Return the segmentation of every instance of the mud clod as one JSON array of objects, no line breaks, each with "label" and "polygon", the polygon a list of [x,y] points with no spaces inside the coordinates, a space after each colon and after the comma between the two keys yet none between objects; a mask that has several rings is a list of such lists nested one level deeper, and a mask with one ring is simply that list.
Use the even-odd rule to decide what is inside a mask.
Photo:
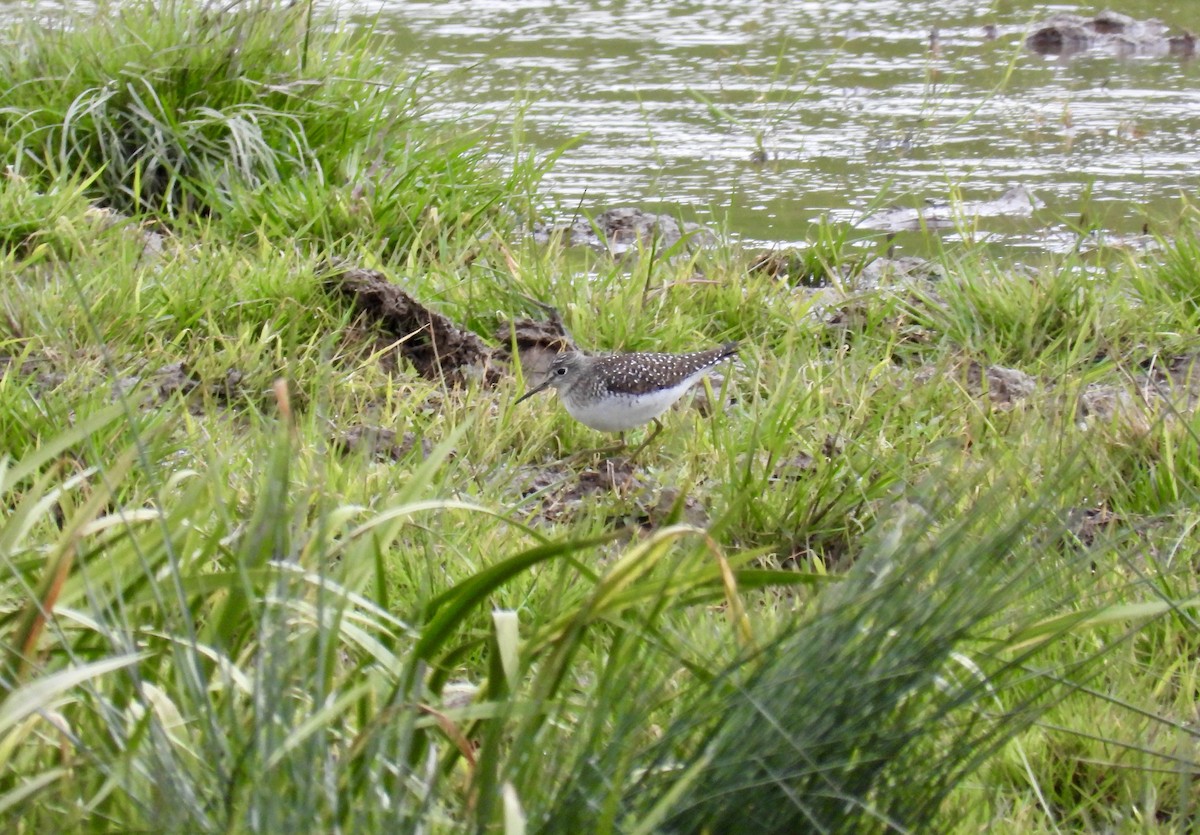
[{"label": "mud clod", "polygon": [[154,376],[154,382],[160,400],[165,400],[175,393],[188,394],[202,385],[202,381],[196,373],[187,368],[183,362],[179,361],[162,367]]},{"label": "mud clod", "polygon": [[938,377],[950,376],[962,380],[966,391],[971,397],[981,397],[986,393],[989,400],[1002,410],[1007,410],[1038,392],[1039,384],[1036,378],[1018,369],[996,365],[986,366],[972,360],[965,363],[958,362],[949,370],[936,366],[924,366],[915,373],[913,380],[918,385],[926,384]]},{"label": "mud clod", "polygon": [[478,335],[456,324],[444,315],[427,308],[398,286],[390,282],[382,272],[351,267],[329,278],[329,285],[352,301],[356,310],[395,340],[395,350],[409,362],[422,377],[459,386],[477,378],[487,386],[494,386],[506,375],[493,364],[493,352]]},{"label": "mud clod", "polygon": [[536,386],[544,380],[550,365],[556,355],[565,351],[577,350],[575,344],[567,332],[557,311],[552,308],[547,308],[549,319],[545,321],[522,319],[500,327],[494,336],[502,347],[497,349],[497,355],[511,359],[511,346],[515,344],[518,359],[525,379],[530,386]]},{"label": "mud clod", "polygon": [[973,394],[978,394],[985,390],[992,402],[1002,407],[1010,407],[1015,403],[1032,395],[1037,391],[1037,382],[1034,377],[1018,369],[995,365],[985,368],[977,362],[972,362],[968,367],[966,376],[968,389]]}]

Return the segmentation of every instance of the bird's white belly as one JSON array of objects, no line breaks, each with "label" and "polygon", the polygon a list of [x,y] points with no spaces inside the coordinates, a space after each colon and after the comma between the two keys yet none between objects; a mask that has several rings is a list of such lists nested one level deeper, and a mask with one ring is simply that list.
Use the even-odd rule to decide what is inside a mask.
[{"label": "bird's white belly", "polygon": [[578,421],[594,429],[610,432],[621,432],[645,424],[663,413],[683,395],[693,384],[695,378],[690,378],[673,387],[635,396],[629,395],[610,395],[595,401],[577,403],[567,398],[563,398],[564,405],[569,414]]}]

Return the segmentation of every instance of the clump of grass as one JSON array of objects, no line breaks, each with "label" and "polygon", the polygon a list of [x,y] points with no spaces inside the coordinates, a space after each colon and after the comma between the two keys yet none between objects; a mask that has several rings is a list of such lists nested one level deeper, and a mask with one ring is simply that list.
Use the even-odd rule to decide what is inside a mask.
[{"label": "clump of grass", "polygon": [[1021,367],[1038,362],[1050,351],[1072,363],[1087,362],[1106,345],[1103,332],[1107,288],[1096,288],[1098,280],[1079,263],[1067,263],[1029,274],[992,263],[977,263],[957,272],[970,280],[954,280],[930,293],[920,293],[921,299],[912,309],[915,320],[987,361]]},{"label": "clump of grass", "polygon": [[1148,262],[1132,260],[1129,266],[1129,283],[1133,292],[1143,306],[1139,313],[1148,320],[1147,324],[1155,327],[1160,339],[1174,332],[1182,331],[1181,336],[1194,332],[1194,325],[1200,317],[1200,219],[1193,208],[1186,216],[1181,233],[1172,240],[1161,241],[1162,254]]},{"label": "clump of grass", "polygon": [[92,212],[92,206],[85,196],[86,183],[63,183],[45,192],[28,179],[10,172],[7,176],[0,176],[0,251],[27,259],[45,254],[57,258],[68,258],[79,253],[94,231],[103,225],[102,215]]},{"label": "clump of grass", "polygon": [[[784,628],[751,663],[735,666],[720,679],[724,708],[711,714],[701,706],[678,720],[658,748],[658,768],[650,768],[628,799],[650,809],[668,792],[676,794],[664,825],[671,831],[729,828],[749,815],[760,832],[818,831],[853,832],[935,827],[944,799],[996,746],[1036,719],[1038,698],[1028,695],[1006,703],[1000,695],[1011,683],[1025,680],[1028,658],[1006,652],[1003,636],[1008,629],[992,621],[1022,597],[1036,568],[1007,559],[1022,539],[1040,528],[1035,510],[1000,524],[988,498],[961,510],[943,497],[887,513],[857,565],[801,623]],[[676,758],[681,739],[689,739],[690,754],[666,768]],[[683,792],[665,774],[686,775]],[[1016,617],[1036,620],[1036,607]]]},{"label": "clump of grass", "polygon": [[59,177],[88,177],[88,194],[103,205],[130,214],[150,213],[169,220],[209,218],[239,235],[254,232],[303,240],[369,239],[387,251],[403,252],[499,222],[501,202],[515,184],[487,159],[482,136],[439,129],[422,121],[417,92],[418,75],[384,71],[369,32],[339,33],[307,3],[284,7],[268,2],[221,4],[175,0],[165,3],[104,4],[87,18],[22,25],[10,30],[0,67],[0,161],[46,188]]}]

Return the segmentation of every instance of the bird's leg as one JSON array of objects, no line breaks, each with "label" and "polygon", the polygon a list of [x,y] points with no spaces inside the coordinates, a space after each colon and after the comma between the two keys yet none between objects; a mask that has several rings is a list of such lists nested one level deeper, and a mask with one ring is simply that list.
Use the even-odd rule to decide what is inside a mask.
[{"label": "bird's leg", "polygon": [[658,418],[652,418],[655,428],[646,438],[629,456],[630,463],[635,460],[639,453],[651,443],[664,428]]},{"label": "bird's leg", "polygon": [[571,455],[566,461],[573,462],[585,458],[598,455],[608,455],[626,448],[627,445],[624,438],[624,432],[618,434],[618,443],[604,447],[586,450]]}]

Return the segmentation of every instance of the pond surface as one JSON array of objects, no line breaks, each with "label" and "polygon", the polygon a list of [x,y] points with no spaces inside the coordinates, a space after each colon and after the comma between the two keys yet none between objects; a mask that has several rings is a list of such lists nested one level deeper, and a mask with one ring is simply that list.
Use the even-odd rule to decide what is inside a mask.
[{"label": "pond surface", "polygon": [[[449,2],[336,2],[343,19],[373,23],[409,67],[427,67],[444,80],[433,105],[437,116],[511,124],[520,116],[522,146],[547,154],[569,145],[543,184],[543,198],[562,216],[629,204],[723,226],[747,244],[803,242],[822,218],[860,230],[862,215],[884,205],[919,207],[927,200],[992,201],[1019,185],[1045,204],[1030,217],[970,216],[940,234],[943,239],[979,238],[1007,246],[1061,249],[1074,245],[1073,225],[1095,226],[1112,238],[1149,229],[1170,235],[1186,197],[1194,199],[1200,179],[1200,60],[1166,56],[1122,56],[1102,48],[1067,57],[1040,56],[1023,46],[1031,25],[1057,11],[1093,16],[1105,7],[1010,0],[769,0],[754,3],[519,0],[453,0]],[[1200,1],[1134,0],[1116,8],[1136,18],[1159,17],[1177,33],[1200,30]]]}]

